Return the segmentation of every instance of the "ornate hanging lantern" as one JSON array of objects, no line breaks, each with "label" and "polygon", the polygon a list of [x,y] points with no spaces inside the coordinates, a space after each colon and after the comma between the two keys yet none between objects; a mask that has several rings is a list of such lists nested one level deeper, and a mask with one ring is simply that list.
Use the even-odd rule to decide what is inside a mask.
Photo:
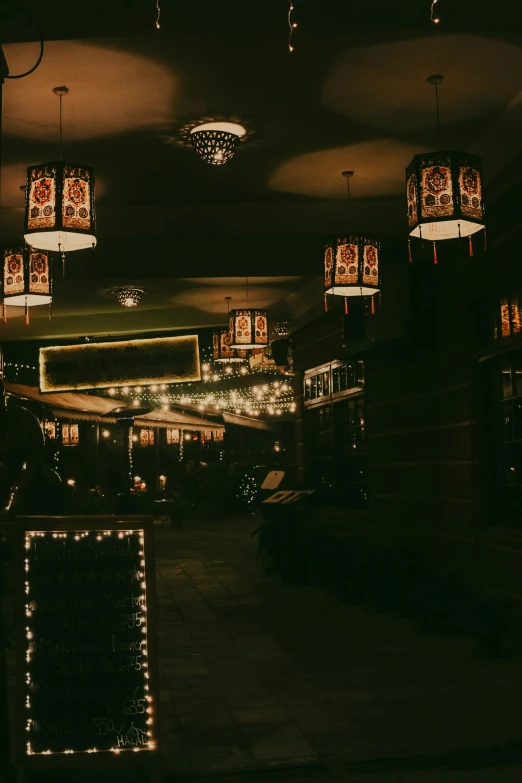
[{"label": "ornate hanging lantern", "polygon": [[[248,351],[235,349],[231,347],[232,336],[229,328],[224,328],[213,333],[212,337],[213,353],[213,361],[219,363],[243,362],[247,360],[248,356]],[[227,303],[227,322],[230,322],[230,306],[231,296],[226,296],[225,300]]]},{"label": "ornate hanging lantern", "polygon": [[249,351],[230,348],[231,336],[229,329],[222,329],[213,333],[212,337],[213,343],[213,361],[219,363],[243,362],[247,360]]},{"label": "ornate hanging lantern", "polygon": [[94,172],[88,165],[61,161],[62,119],[62,97],[68,93],[66,86],[53,89],[55,93],[60,99],[60,160],[28,167],[27,174],[24,234],[26,242],[31,246],[46,250],[64,253],[96,246],[95,219]]},{"label": "ornate hanging lantern", "polygon": [[29,324],[29,308],[46,304],[49,305],[49,315],[51,319],[52,289],[52,276],[49,255],[46,251],[32,248],[15,247],[4,250],[4,259],[2,285],[2,294],[4,321],[7,321],[7,306],[25,307],[26,323]]},{"label": "ornate hanging lantern", "polygon": [[[380,244],[376,239],[365,236],[355,235],[350,235],[329,241],[325,247],[324,267],[325,285],[325,309],[328,295],[341,296],[345,297],[345,312],[348,313],[348,297],[355,297],[368,296],[372,297],[372,312],[374,312],[374,301],[373,296],[380,292],[379,261]],[[354,171],[344,171],[343,176],[347,179],[348,195],[348,203],[350,203],[350,194],[349,183]]]},{"label": "ornate hanging lantern", "polygon": [[269,345],[268,334],[268,316],[266,310],[248,309],[235,309],[230,312],[230,322],[231,348],[243,349],[265,348]]},{"label": "ornate hanging lantern", "polygon": [[[443,151],[416,155],[406,170],[407,202],[409,232],[410,236],[433,242],[434,262],[437,264],[436,241],[465,237],[469,237],[470,255],[473,255],[472,235],[481,230],[485,231],[482,192],[481,158],[468,153],[455,151]],[[440,135],[440,128],[438,94],[438,86],[443,80],[442,75],[429,76],[428,81],[435,86],[438,130]]]},{"label": "ornate hanging lantern", "polygon": [[269,343],[268,314],[266,310],[252,309],[248,307],[248,277],[245,278],[246,301],[247,305],[245,309],[234,309],[229,312],[229,330],[231,339],[230,347],[236,349],[263,349],[268,347]]},{"label": "ornate hanging lantern", "polygon": [[224,122],[210,122],[194,127],[191,131],[190,137],[196,151],[202,160],[212,165],[222,165],[233,158],[238,145],[241,139],[246,133],[245,129],[240,124]]}]

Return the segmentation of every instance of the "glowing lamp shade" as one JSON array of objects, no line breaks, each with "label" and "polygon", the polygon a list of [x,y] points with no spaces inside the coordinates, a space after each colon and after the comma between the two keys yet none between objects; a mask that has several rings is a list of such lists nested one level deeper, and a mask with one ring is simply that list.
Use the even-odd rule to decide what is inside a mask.
[{"label": "glowing lamp shade", "polygon": [[245,135],[245,129],[240,125],[235,123],[219,122],[207,123],[196,127],[191,130],[191,141],[196,151],[202,160],[212,165],[222,165],[233,158],[241,137]]},{"label": "glowing lamp shade", "polygon": [[230,316],[229,330],[231,338],[231,347],[237,349],[267,348],[269,341],[268,318],[266,310],[248,309],[230,310]]},{"label": "glowing lamp shade", "polygon": [[12,306],[25,307],[27,313],[29,307],[50,304],[52,300],[52,279],[49,255],[46,251],[31,248],[13,247],[4,250],[4,257],[2,287],[2,299],[4,308],[8,305]]},{"label": "glowing lamp shade", "polygon": [[325,281],[325,294],[347,297],[360,296],[372,296],[379,291],[379,258],[380,246],[377,241],[369,237],[353,236],[349,236],[330,241],[325,247],[324,271]]},{"label": "glowing lamp shade", "polygon": [[482,196],[482,181],[481,158],[467,153],[450,151],[416,155],[406,170],[408,223],[410,236],[435,241],[469,236],[478,231],[484,229],[484,212]]},{"label": "glowing lamp shade", "polygon": [[222,329],[213,333],[213,361],[218,363],[243,362],[248,358],[246,350],[239,350],[231,348],[231,332],[227,329]]},{"label": "glowing lamp shade", "polygon": [[95,223],[94,170],[88,166],[59,161],[29,167],[27,171],[25,216],[24,233],[26,242],[31,246],[50,251],[67,252],[90,248],[96,244]]}]

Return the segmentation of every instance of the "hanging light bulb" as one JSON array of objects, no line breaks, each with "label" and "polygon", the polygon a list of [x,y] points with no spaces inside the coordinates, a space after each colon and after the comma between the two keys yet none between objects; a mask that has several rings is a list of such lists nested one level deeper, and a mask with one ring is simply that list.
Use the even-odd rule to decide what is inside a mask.
[{"label": "hanging light bulb", "polygon": [[96,246],[95,221],[94,172],[91,167],[81,164],[67,162],[62,159],[62,98],[68,94],[68,87],[56,87],[53,92],[60,98],[60,160],[31,166],[27,170],[24,234],[26,242],[32,247],[63,253]]},{"label": "hanging light bulb", "polygon": [[[481,230],[485,230],[482,191],[481,158],[468,153],[455,151],[443,151],[415,155],[406,171],[408,220],[410,236],[433,242],[435,264],[437,260],[435,241],[469,236]],[[437,125],[440,142],[441,134],[438,88],[443,81],[443,76],[438,74],[429,77],[427,81],[435,87]]]},{"label": "hanging light bulb", "polygon": [[196,151],[202,160],[212,165],[222,165],[232,158],[241,139],[246,133],[245,128],[237,123],[221,122],[211,122],[197,126],[191,130],[191,140]]},{"label": "hanging light bulb", "polygon": [[2,297],[4,321],[7,321],[7,306],[25,307],[26,324],[29,324],[29,308],[42,305],[49,304],[49,317],[51,317],[52,289],[52,278],[49,254],[45,251],[25,247],[16,247],[4,249],[4,260],[2,282]]},{"label": "hanging light bulb", "polygon": [[[380,245],[378,241],[370,237],[350,234],[330,241],[325,247],[324,269],[325,281],[325,306],[327,295],[341,296],[345,297],[345,312],[348,312],[348,297],[372,296],[379,292],[379,257]],[[350,179],[353,175],[354,171],[345,171],[341,174],[347,179],[348,205],[350,209]]]}]

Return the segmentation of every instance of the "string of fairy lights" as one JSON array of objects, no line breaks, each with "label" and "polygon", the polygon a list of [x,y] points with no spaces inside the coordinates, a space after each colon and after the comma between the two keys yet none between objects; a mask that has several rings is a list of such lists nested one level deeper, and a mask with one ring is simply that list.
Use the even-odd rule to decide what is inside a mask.
[{"label": "string of fairy lights", "polygon": [[[139,407],[143,405],[158,410],[169,410],[171,405],[185,405],[196,406],[199,412],[214,413],[228,412],[254,416],[278,416],[295,413],[296,407],[293,390],[290,380],[280,381],[281,375],[277,367],[267,364],[251,368],[247,363],[239,364],[212,364],[210,360],[210,349],[202,349],[201,381],[175,384],[157,384],[116,387],[93,392],[98,395],[109,396],[122,401],[130,407]],[[18,379],[18,375],[27,371],[36,372],[37,368],[30,364],[6,362],[7,375],[12,376],[15,383]],[[257,379],[253,384],[249,383],[252,376]]]},{"label": "string of fairy lights", "polygon": [[432,0],[431,4],[430,13],[430,21],[435,24],[439,24],[440,23],[440,19],[436,14],[436,6],[438,2],[438,0]]},{"label": "string of fairy lights", "polygon": [[294,51],[293,40],[293,32],[298,27],[297,23],[293,21],[293,17],[292,15],[294,10],[294,6],[292,0],[289,0],[288,19],[289,33],[288,44],[288,48],[290,53]]},{"label": "string of fairy lights", "polygon": [[113,388],[108,389],[109,396],[122,400],[130,407],[152,406],[157,409],[169,410],[171,404],[196,406],[200,412],[212,413],[225,411],[253,416],[268,415],[280,416],[285,413],[295,413],[296,407],[292,386],[287,382],[273,381],[240,388],[208,390],[208,382],[198,383],[187,383],[168,386],[164,384],[160,385]]}]

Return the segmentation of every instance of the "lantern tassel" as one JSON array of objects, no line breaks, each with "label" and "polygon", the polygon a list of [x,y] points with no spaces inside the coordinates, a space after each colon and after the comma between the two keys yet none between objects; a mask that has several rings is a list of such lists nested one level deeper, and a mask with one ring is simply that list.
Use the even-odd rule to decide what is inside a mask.
[{"label": "lantern tassel", "polygon": [[52,298],[51,301],[49,303],[49,321],[53,320],[52,319]]},{"label": "lantern tassel", "polygon": [[371,309],[372,315],[375,314],[375,305],[374,296],[372,296],[371,299]]},{"label": "lantern tassel", "polygon": [[411,244],[411,240],[412,239],[408,238],[408,250],[409,262],[412,263],[412,259]]},{"label": "lantern tassel", "polygon": [[469,256],[472,257],[473,257],[473,246],[472,237],[473,236],[469,235]]},{"label": "lantern tassel", "polygon": [[348,299],[346,296],[344,299],[344,313],[347,314],[348,314],[349,310],[348,303]]},{"label": "lantern tassel", "polygon": [[62,252],[61,256],[62,264],[62,277],[65,277],[65,252]]},{"label": "lantern tassel", "polygon": [[423,226],[419,225],[419,235],[421,242],[421,247],[425,246],[424,245],[424,243],[422,233],[422,227]]},{"label": "lantern tassel", "polygon": [[484,252],[487,248],[487,239],[486,232],[486,228],[485,226],[483,232],[484,242],[484,246],[483,244]]},{"label": "lantern tassel", "polygon": [[433,262],[435,265],[438,264],[438,259],[437,254],[436,243],[437,242],[433,241]]},{"label": "lantern tassel", "polygon": [[328,303],[327,296],[325,293],[324,298],[324,308],[325,312],[328,312]]},{"label": "lantern tassel", "polygon": [[5,302],[3,304],[3,319],[4,323],[7,323],[7,308]]},{"label": "lantern tassel", "polygon": [[29,309],[27,300],[27,296],[25,299],[25,322],[28,327],[29,324]]}]

